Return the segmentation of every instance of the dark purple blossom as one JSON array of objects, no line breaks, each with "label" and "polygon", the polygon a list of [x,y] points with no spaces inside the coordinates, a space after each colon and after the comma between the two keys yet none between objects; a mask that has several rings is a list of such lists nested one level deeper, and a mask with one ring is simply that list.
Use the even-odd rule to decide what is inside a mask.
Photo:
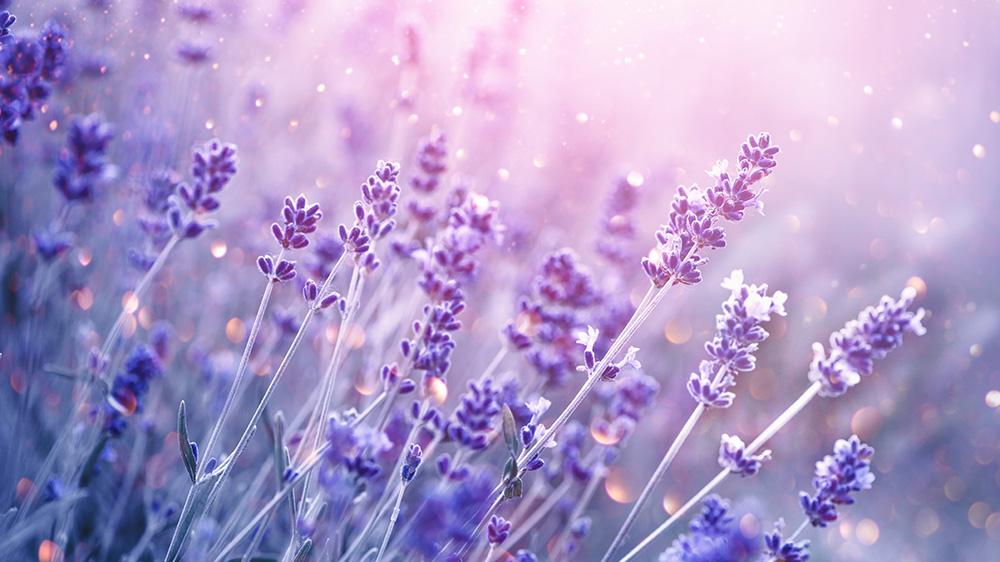
[{"label": "dark purple blossom", "polygon": [[690,522],[689,532],[678,537],[664,553],[658,558],[659,562],[749,562],[759,555],[758,541],[753,540],[742,532],[736,518],[731,512],[729,503],[714,494],[705,499],[701,513]]},{"label": "dark purple blossom", "polygon": [[487,535],[489,543],[494,546],[503,543],[509,537],[512,526],[511,522],[502,517],[494,514],[490,519],[487,526]]},{"label": "dark purple blossom", "polygon": [[412,481],[421,462],[423,453],[422,449],[419,445],[414,443],[407,450],[401,470],[401,478],[403,482],[408,482]]},{"label": "dark purple blossom", "polygon": [[151,348],[141,344],[133,350],[126,360],[122,372],[114,377],[103,411],[103,429],[111,437],[120,437],[127,426],[127,418],[142,411],[145,397],[148,392],[150,383],[162,375],[161,361]]},{"label": "dark purple blossom", "polygon": [[178,196],[172,200],[168,215],[169,223],[175,234],[183,238],[195,238],[206,230],[214,227],[215,223],[203,217],[216,211],[221,206],[217,196],[231,181],[237,169],[236,145],[221,142],[217,139],[213,139],[201,147],[193,150],[191,172],[192,185],[182,184],[177,188]]},{"label": "dark purple blossom", "polygon": [[309,205],[304,195],[300,195],[297,199],[293,200],[289,197],[285,198],[282,211],[283,225],[272,223],[271,229],[274,237],[280,246],[286,249],[300,249],[305,247],[310,243],[307,235],[316,231],[318,222],[322,216],[319,204]]},{"label": "dark purple blossom", "polygon": [[416,158],[419,173],[412,178],[411,185],[414,190],[420,193],[428,194],[434,192],[437,188],[441,178],[447,169],[447,159],[448,153],[445,133],[438,131],[434,131],[428,136],[420,140]]},{"label": "dark purple blossom", "polygon": [[524,350],[526,359],[548,385],[561,385],[575,369],[577,358],[576,336],[587,324],[591,310],[602,301],[602,296],[589,272],[570,249],[563,249],[548,255],[532,283],[530,293],[519,300],[517,320],[507,323],[502,332],[513,349]]},{"label": "dark purple blossom", "polygon": [[488,437],[493,430],[501,410],[501,389],[493,385],[493,380],[488,378],[482,382],[472,381],[468,382],[468,390],[463,396],[451,419],[446,423],[445,430],[447,436],[462,446],[475,451],[486,448],[488,441]]},{"label": "dark purple blossom", "polygon": [[738,436],[723,434],[721,438],[718,461],[721,467],[744,477],[756,475],[765,461],[770,460],[772,451],[768,450],[755,454],[747,453],[745,444]]},{"label": "dark purple blossom", "polygon": [[59,157],[53,182],[67,202],[92,202],[98,188],[115,176],[116,170],[108,158],[109,145],[114,136],[112,128],[100,115],[92,114],[85,117],[74,119],[68,131],[66,143]]},{"label": "dark purple blossom", "polygon": [[855,434],[848,439],[840,439],[835,444],[833,454],[826,456],[816,464],[815,476],[813,480],[814,496],[800,491],[800,503],[811,524],[817,527],[824,527],[838,518],[837,505],[850,505],[854,503],[853,493],[869,489],[876,478],[870,467],[874,449],[870,446],[861,442]]},{"label": "dark purple blossom", "polygon": [[767,558],[768,562],[806,562],[810,559],[809,549],[810,541],[801,541],[797,542],[784,540],[782,535],[783,527],[783,521],[779,520],[776,524],[773,532],[764,534],[764,553]]}]

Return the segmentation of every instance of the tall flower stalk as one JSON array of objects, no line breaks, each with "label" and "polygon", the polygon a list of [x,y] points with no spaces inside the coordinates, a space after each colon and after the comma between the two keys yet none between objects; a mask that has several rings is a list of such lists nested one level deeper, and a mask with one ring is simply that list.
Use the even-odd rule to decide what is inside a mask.
[{"label": "tall flower stalk", "polygon": [[599,361],[591,354],[585,369],[586,378],[578,392],[550,426],[515,459],[517,469],[494,489],[492,503],[479,521],[489,517],[506,495],[520,488],[520,481],[527,471],[528,464],[555,435],[562,429],[600,381],[620,370],[614,362],[670,290],[677,285],[693,285],[702,281],[700,267],[709,261],[705,252],[726,246],[726,239],[722,221],[739,222],[750,209],[762,209],[761,190],[755,188],[759,181],[770,174],[776,165],[775,157],[780,148],[772,145],[770,135],[762,133],[742,144],[735,175],[730,175],[723,165],[717,165],[714,186],[703,191],[696,186],[679,188],[672,202],[668,220],[656,233],[658,246],[641,264],[651,284],[630,319]]},{"label": "tall flower stalk", "polygon": [[[817,396],[838,397],[873,372],[874,362],[900,346],[905,332],[920,335],[926,332],[921,323],[924,313],[923,309],[910,310],[917,291],[908,286],[897,300],[885,295],[878,305],[866,308],[858,317],[830,336],[829,354],[819,342],[813,345],[814,357],[808,375],[811,384],[790,406],[777,417],[742,451],[745,456],[752,456]],[[727,467],[722,470],[687,502],[622,558],[621,562],[633,559],[660,535],[666,531],[726,479],[734,471]]]},{"label": "tall flower stalk", "polygon": [[760,286],[744,284],[742,270],[735,270],[721,285],[732,292],[722,306],[723,312],[716,317],[716,334],[704,346],[710,358],[702,361],[697,372],[691,374],[687,387],[696,405],[644,487],[602,559],[607,562],[625,539],[639,514],[666,473],[681,448],[706,410],[710,408],[727,408],[731,406],[735,395],[730,391],[739,375],[753,370],[756,364],[755,353],[768,334],[760,324],[770,320],[772,314],[785,316],[784,303],[788,296],[779,290],[768,296],[766,284]]}]

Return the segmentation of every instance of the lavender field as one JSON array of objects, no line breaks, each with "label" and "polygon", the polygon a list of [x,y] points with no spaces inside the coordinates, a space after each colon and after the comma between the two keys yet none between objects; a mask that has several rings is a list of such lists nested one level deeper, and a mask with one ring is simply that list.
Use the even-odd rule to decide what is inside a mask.
[{"label": "lavender field", "polygon": [[0,0],[0,561],[741,562],[992,560],[1000,546],[1000,250],[995,225],[1000,208],[1000,3],[987,0],[948,3],[496,0]]}]

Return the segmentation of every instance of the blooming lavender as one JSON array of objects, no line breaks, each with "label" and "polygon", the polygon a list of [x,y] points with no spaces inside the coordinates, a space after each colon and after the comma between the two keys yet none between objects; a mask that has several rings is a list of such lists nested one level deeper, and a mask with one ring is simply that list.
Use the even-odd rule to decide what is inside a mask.
[{"label": "blooming lavender", "polygon": [[637,258],[635,249],[633,245],[637,230],[635,223],[635,213],[639,198],[639,189],[641,182],[628,176],[619,179],[615,184],[614,188],[607,198],[600,222],[601,234],[596,243],[596,249],[608,262],[622,266],[633,264]]},{"label": "blooming lavender", "polygon": [[764,554],[766,558],[773,562],[804,562],[808,561],[810,557],[809,550],[810,541],[804,541],[784,540],[783,535],[784,521],[779,519],[771,533],[766,533],[764,537]]},{"label": "blooming lavender", "polygon": [[115,376],[103,410],[103,430],[109,437],[121,437],[127,425],[127,419],[143,410],[145,399],[150,387],[150,383],[162,375],[161,360],[151,348],[144,345],[136,346],[126,360],[123,371]]},{"label": "blooming lavender", "polygon": [[204,217],[218,210],[220,203],[218,196],[231,181],[237,170],[236,146],[214,139],[193,151],[190,172],[191,184],[181,184],[177,190],[179,197],[172,198],[168,216],[170,225],[176,236],[183,238],[196,238],[206,230],[216,226],[215,222]]},{"label": "blooming lavender", "polygon": [[491,518],[487,526],[487,535],[489,543],[493,546],[501,544],[509,537],[512,526],[511,522],[499,516],[495,515]]},{"label": "blooming lavender", "polygon": [[7,144],[15,145],[19,139],[22,123],[35,119],[51,95],[54,83],[62,74],[66,65],[66,33],[56,21],[46,22],[37,37],[14,36],[10,28],[16,23],[16,17],[4,10],[0,14],[0,133]]},{"label": "blooming lavender", "polygon": [[374,271],[380,264],[371,248],[373,242],[389,234],[395,227],[396,223],[394,218],[398,210],[398,202],[400,191],[397,181],[399,170],[398,163],[379,160],[374,172],[361,187],[362,199],[355,202],[355,224],[349,228],[344,224],[339,225],[338,232],[345,251],[350,252],[356,263],[368,271]]},{"label": "blooming lavender", "polygon": [[726,408],[731,406],[735,396],[731,391],[740,373],[752,371],[756,365],[755,352],[769,334],[760,324],[770,320],[772,315],[785,316],[784,304],[788,296],[779,290],[768,296],[768,285],[748,285],[744,283],[742,270],[734,270],[721,286],[731,290],[731,295],[722,305],[723,312],[716,317],[716,332],[712,339],[704,345],[709,357],[700,363],[698,372],[691,374],[687,386],[688,393],[699,403],[712,408]]},{"label": "blooming lavender", "polygon": [[861,441],[855,434],[849,438],[838,440],[835,444],[833,454],[825,456],[822,460],[816,463],[815,477],[813,481],[814,495],[800,492],[800,503],[811,524],[816,527],[824,527],[838,518],[837,505],[850,505],[854,503],[853,494],[870,488],[875,479],[870,467],[874,449]]},{"label": "blooming lavender", "polygon": [[568,249],[562,249],[546,256],[538,274],[532,282],[529,294],[521,297],[518,302],[518,314],[516,320],[507,323],[502,332],[512,348],[524,352],[527,360],[546,384],[557,386],[565,383],[569,375],[575,370],[577,349],[576,345],[577,333],[585,327],[589,318],[588,313],[602,302],[602,296],[590,273],[581,263],[575,253]]},{"label": "blooming lavender", "polygon": [[668,549],[659,556],[659,562],[733,562],[753,560],[758,553],[756,543],[743,533],[732,513],[729,502],[716,495],[705,498],[701,513],[691,521],[688,533],[677,538]]},{"label": "blooming lavender", "polygon": [[115,168],[108,159],[109,146],[114,136],[111,126],[97,113],[73,120],[67,135],[66,144],[60,154],[53,179],[53,183],[67,202],[88,202],[92,201],[98,189],[115,175]]},{"label": "blooming lavender", "polygon": [[751,136],[742,144],[735,175],[731,175],[721,163],[710,175],[716,180],[713,186],[703,191],[695,185],[688,188],[680,187],[673,200],[667,222],[656,233],[658,247],[650,256],[642,260],[643,269],[655,287],[664,287],[669,283],[694,284],[701,282],[700,267],[708,261],[703,251],[722,248],[726,245],[725,231],[718,221],[739,222],[748,209],[764,209],[760,198],[762,191],[755,188],[756,184],[771,173],[776,164],[775,158],[780,148],[771,144],[771,137],[766,132],[755,136]]},{"label": "blooming lavender", "polygon": [[755,475],[760,469],[764,462],[771,459],[771,450],[766,450],[757,454],[750,454],[746,452],[746,446],[739,436],[723,434],[721,438],[718,462],[721,467],[741,476],[745,477]]},{"label": "blooming lavender", "polygon": [[849,322],[840,330],[831,335],[829,341],[830,349],[828,354],[821,343],[813,343],[814,358],[809,372],[809,381],[821,383],[820,395],[826,397],[838,397],[860,382],[862,377],[872,374],[874,367],[874,361],[882,358],[901,345],[903,335],[907,332],[922,336],[926,331],[921,322],[924,315],[924,309],[909,310],[917,293],[912,287],[906,287],[897,300],[884,295],[878,305],[866,308],[856,319]]}]

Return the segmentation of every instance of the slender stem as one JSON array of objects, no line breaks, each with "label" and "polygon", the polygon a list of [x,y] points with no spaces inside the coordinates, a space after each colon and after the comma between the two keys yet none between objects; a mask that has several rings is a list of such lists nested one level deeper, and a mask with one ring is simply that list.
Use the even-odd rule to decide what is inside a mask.
[{"label": "slender stem", "polygon": [[404,482],[400,487],[388,525],[376,558],[374,562],[380,562],[384,554],[388,544],[399,515],[402,501],[407,486]]},{"label": "slender stem", "polygon": [[[804,393],[783,412],[746,447],[746,454],[750,455],[755,452],[792,419],[817,395],[822,387],[821,383],[817,381],[810,385]],[[625,562],[634,558],[638,553],[683,516],[724,480],[730,473],[728,469],[724,469],[666,521],[658,527],[618,562]]]},{"label": "slender stem", "polygon": [[806,529],[810,522],[809,518],[807,516],[803,521],[798,527],[793,534],[786,539],[786,542],[789,542],[793,541]]},{"label": "slender stem", "polygon": [[492,558],[493,554],[495,550],[495,545],[492,543],[490,543],[488,550],[484,559],[484,562],[489,562]]},{"label": "slender stem", "polygon": [[[373,505],[372,514],[359,534],[352,542],[343,557],[346,561],[355,552],[364,545],[365,540],[373,529],[384,509],[388,504],[388,500],[397,483],[393,475],[399,475],[406,454],[410,444],[414,442],[422,426],[418,419],[414,424],[400,450],[400,454],[394,468],[389,474],[389,480],[378,499]],[[421,415],[426,409],[426,399],[420,409]],[[399,487],[405,486],[402,482],[398,482]]]},{"label": "slender stem", "polygon": [[570,555],[566,550],[567,542],[574,522],[582,516],[599,485],[602,481],[607,472],[607,470],[603,463],[599,462],[594,468],[591,473],[586,486],[582,495],[578,500],[574,509],[567,521],[566,525],[555,544],[553,557],[556,561],[562,559],[564,555]]},{"label": "slender stem", "polygon": [[526,534],[531,531],[536,530],[537,526],[569,491],[572,486],[572,481],[567,479],[561,483],[559,487],[547,497],[544,503],[531,513],[530,517],[522,523],[515,522],[516,531],[502,544],[512,547]]},{"label": "slender stem", "polygon": [[609,562],[614,553],[623,542],[634,524],[639,514],[651,496],[654,490],[659,484],[681,448],[705,410],[705,406],[699,403],[692,412],[679,433],[670,446],[646,484],[637,500],[633,505],[611,544],[606,551],[600,562]]},{"label": "slender stem", "polygon": [[[222,472],[215,484],[202,512],[207,511],[214,502],[215,498],[224,485],[226,480],[256,429],[258,423],[276,388],[304,337],[311,320],[318,310],[317,305],[325,296],[329,287],[345,258],[346,251],[331,269],[319,291],[319,297],[308,309],[301,322],[298,330],[270,381],[252,416],[232,453],[222,465]],[[179,524],[175,529],[168,551],[175,558],[181,555],[187,536],[187,529],[181,529]],[[194,486],[191,487],[181,513],[185,514],[189,508]],[[196,514],[195,519],[199,518],[201,514]]]},{"label": "slender stem", "polygon": [[[245,377],[249,360],[262,324],[264,315],[269,304],[275,283],[274,279],[268,276],[266,280],[266,285],[234,378],[232,382],[221,412],[217,418],[209,437],[207,443],[202,452],[199,467],[201,475],[205,476],[205,468],[220,434],[222,428],[228,419],[232,408],[240,395]],[[281,262],[285,251],[283,247],[277,256],[276,263]]]}]

